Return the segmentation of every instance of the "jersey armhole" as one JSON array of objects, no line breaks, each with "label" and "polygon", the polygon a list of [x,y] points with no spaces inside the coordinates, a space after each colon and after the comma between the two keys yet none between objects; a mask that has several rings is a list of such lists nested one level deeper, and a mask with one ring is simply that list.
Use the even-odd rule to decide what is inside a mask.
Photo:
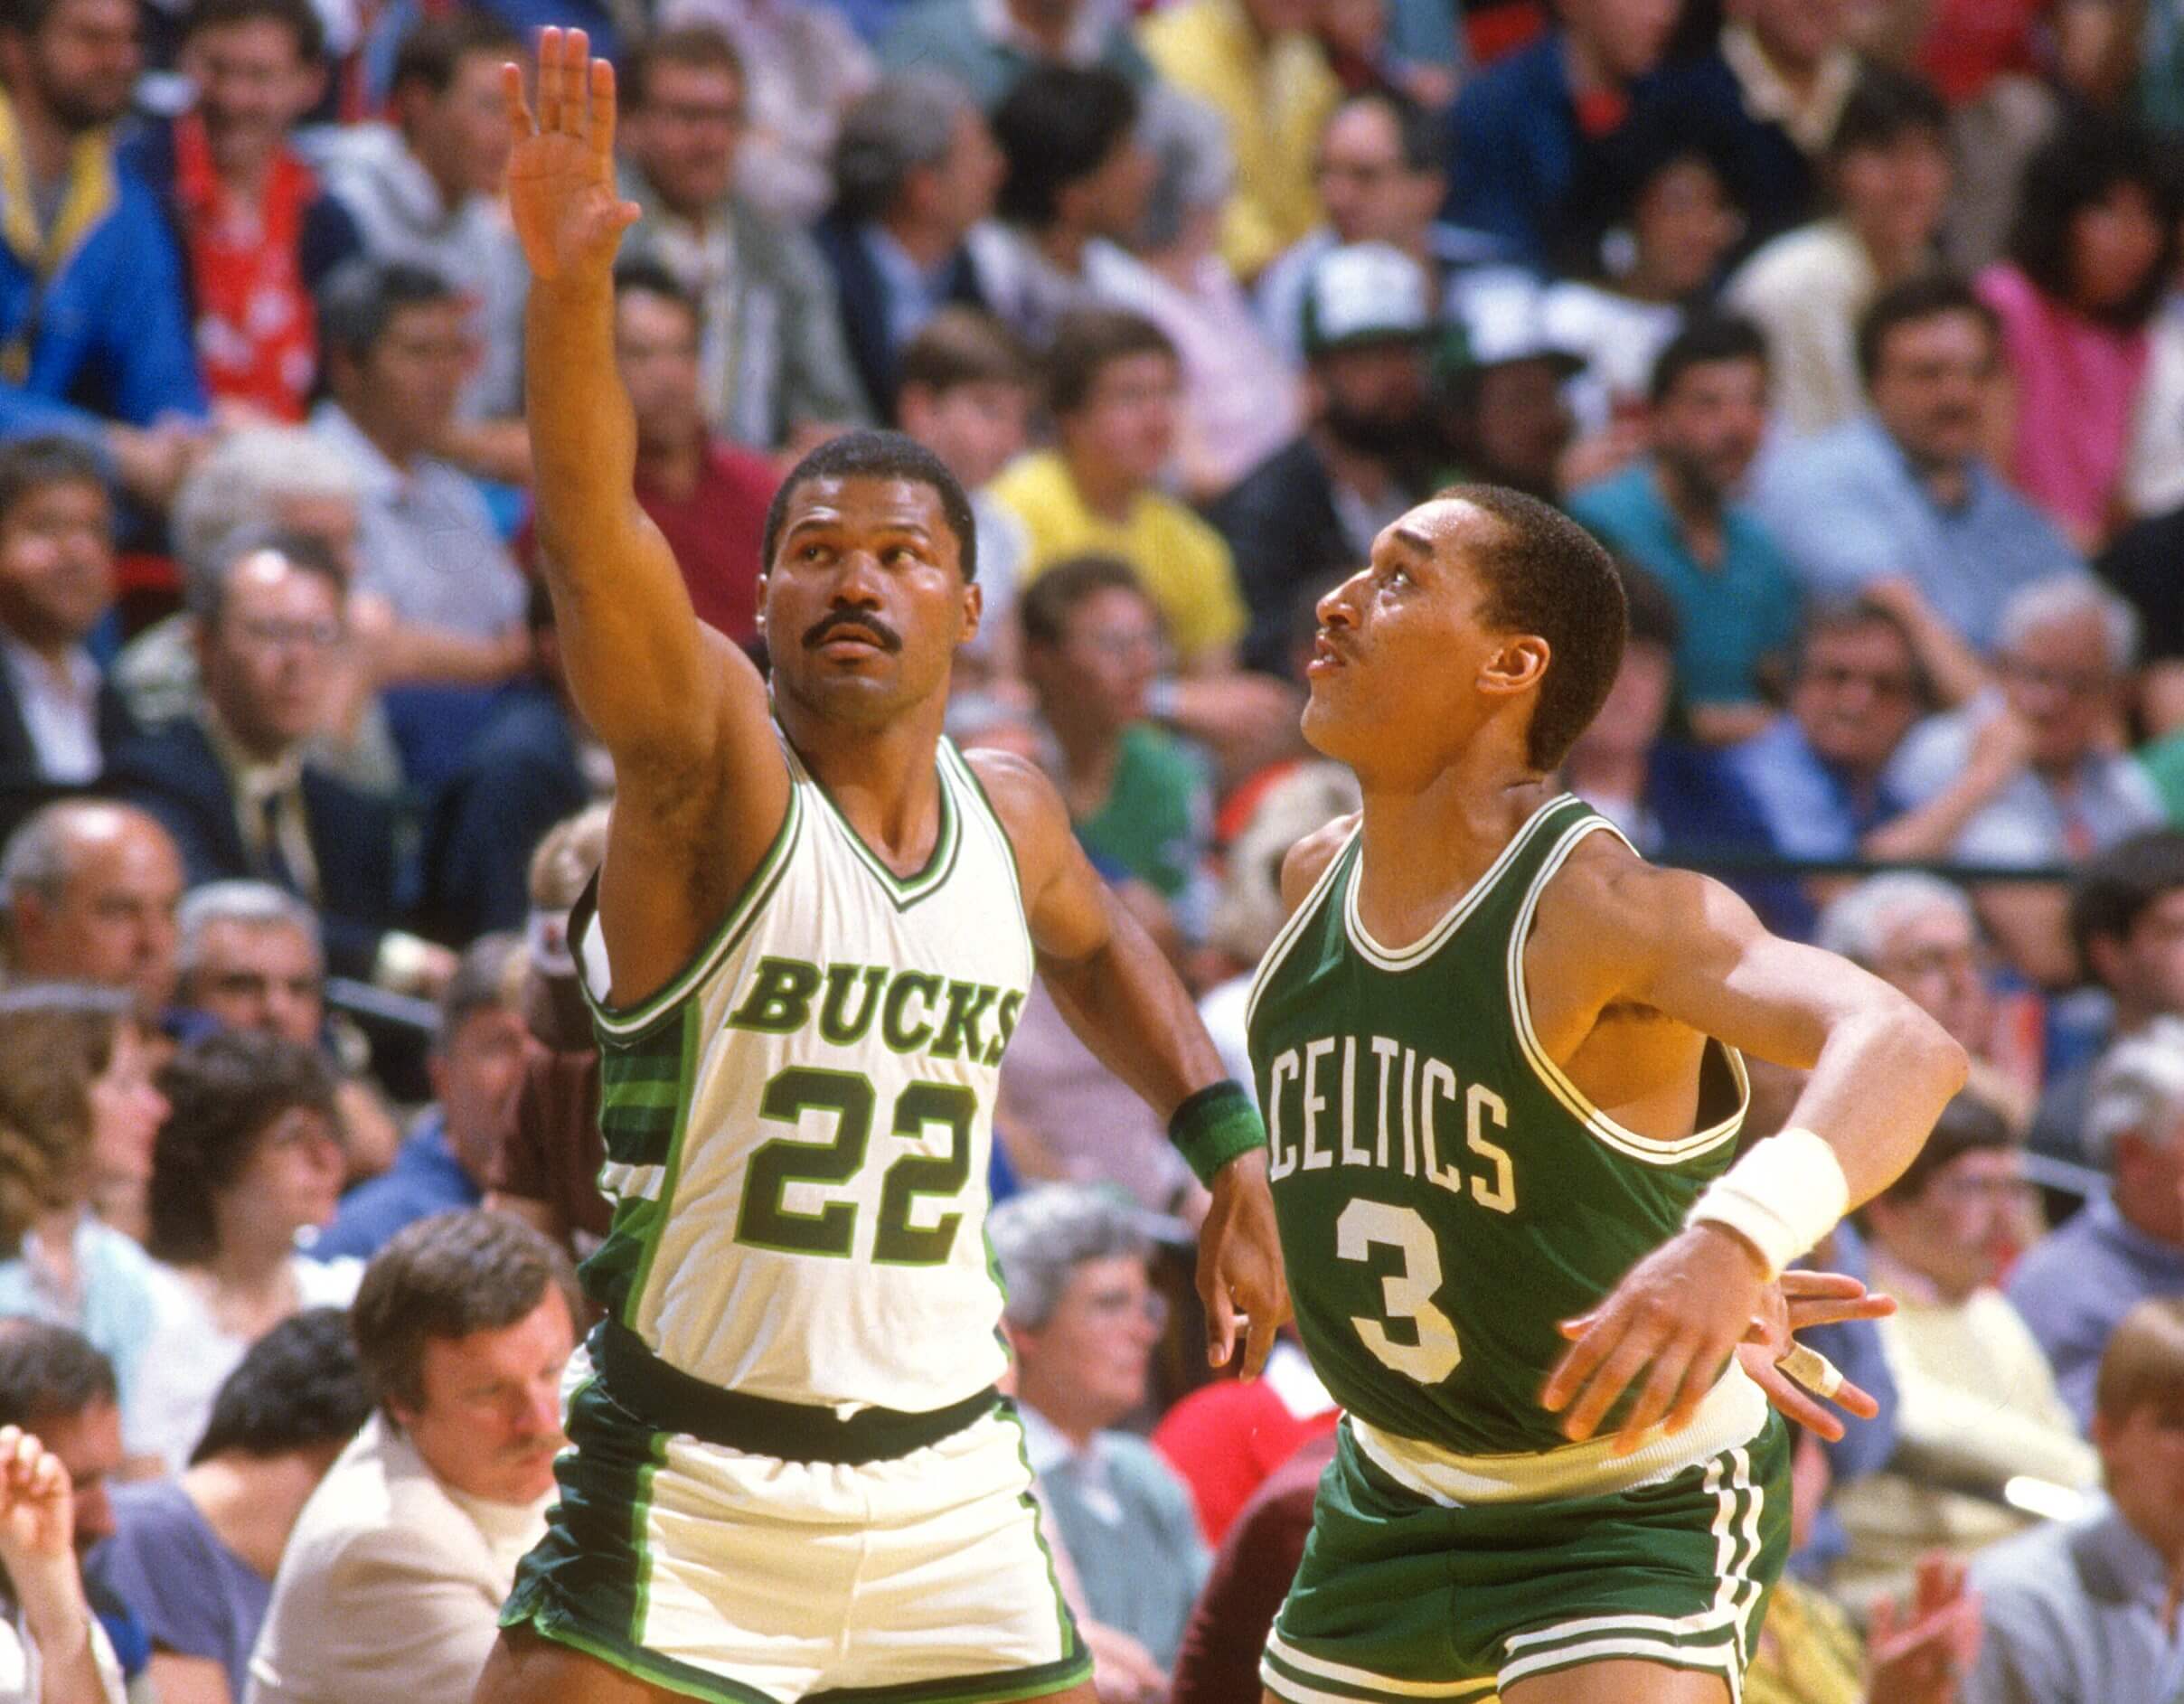
[{"label": "jersey armhole", "polygon": [[594,872],[571,911],[570,937],[578,968],[578,981],[602,1040],[619,1044],[639,1040],[654,1029],[678,1007],[743,937],[783,880],[805,809],[801,788],[792,784],[782,824],[763,859],[715,928],[685,965],[654,993],[631,1006],[617,1007],[608,1002],[612,973],[603,930],[596,916],[599,872]]}]

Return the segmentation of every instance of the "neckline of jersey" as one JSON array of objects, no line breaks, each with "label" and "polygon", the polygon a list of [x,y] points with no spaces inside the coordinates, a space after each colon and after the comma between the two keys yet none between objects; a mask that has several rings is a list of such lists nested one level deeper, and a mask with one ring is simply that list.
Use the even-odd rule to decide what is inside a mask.
[{"label": "neckline of jersey", "polygon": [[1408,970],[1438,951],[1495,888],[1522,849],[1533,839],[1549,814],[1577,801],[1575,795],[1565,792],[1552,796],[1535,808],[1485,871],[1415,943],[1395,949],[1379,944],[1363,922],[1358,901],[1365,855],[1361,824],[1341,902],[1343,926],[1353,945],[1370,961],[1384,970]]},{"label": "neckline of jersey", "polygon": [[932,849],[920,870],[907,877],[897,874],[871,850],[823,782],[804,758],[777,720],[776,730],[796,777],[808,783],[839,826],[855,856],[881,884],[899,910],[917,901],[938,887],[954,863],[960,835],[959,813],[939,744],[936,747],[933,770],[937,789],[939,819]]}]

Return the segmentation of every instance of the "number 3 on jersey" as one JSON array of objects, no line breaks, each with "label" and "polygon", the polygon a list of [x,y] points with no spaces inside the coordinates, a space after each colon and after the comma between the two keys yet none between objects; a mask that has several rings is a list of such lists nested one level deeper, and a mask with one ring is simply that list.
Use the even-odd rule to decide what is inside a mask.
[{"label": "number 3 on jersey", "polygon": [[[838,1185],[848,1182],[864,1165],[876,1105],[872,1084],[863,1074],[793,1066],[767,1080],[759,1106],[763,1118],[796,1126],[805,1112],[830,1112],[835,1120],[835,1138],[826,1144],[780,1138],[762,1145],[751,1157],[737,1226],[737,1241],[777,1251],[846,1258],[853,1252],[857,1208],[852,1201],[830,1201],[814,1213],[792,1210],[783,1201],[786,1187],[795,1182]],[[880,1264],[921,1266],[946,1263],[963,1216],[946,1212],[929,1229],[911,1225],[910,1214],[919,1196],[956,1196],[970,1179],[970,1134],[978,1102],[973,1090],[958,1085],[912,1083],[897,1098],[892,1116],[892,1134],[914,1140],[936,1124],[948,1130],[951,1146],[945,1155],[908,1154],[890,1166],[884,1179],[872,1258]]]},{"label": "number 3 on jersey", "polygon": [[1381,1278],[1385,1318],[1407,1322],[1417,1341],[1408,1344],[1392,1339],[1381,1319],[1354,1314],[1351,1322],[1364,1344],[1384,1365],[1425,1386],[1444,1381],[1461,1362],[1461,1351],[1453,1322],[1432,1301],[1444,1281],[1441,1263],[1432,1230],[1417,1210],[1360,1198],[1350,1202],[1337,1220],[1337,1254],[1345,1261],[1366,1262],[1374,1245],[1396,1249],[1401,1257],[1401,1267]]}]

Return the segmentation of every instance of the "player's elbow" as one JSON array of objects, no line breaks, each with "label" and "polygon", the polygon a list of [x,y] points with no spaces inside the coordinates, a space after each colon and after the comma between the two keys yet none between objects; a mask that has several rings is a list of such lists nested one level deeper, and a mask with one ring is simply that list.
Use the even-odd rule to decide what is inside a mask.
[{"label": "player's elbow", "polygon": [[1971,1062],[1967,1049],[1933,1016],[1900,993],[1889,989],[1887,1011],[1882,1016],[1893,1051],[1899,1056],[1903,1071],[1944,1103],[1961,1090],[1968,1078]]}]

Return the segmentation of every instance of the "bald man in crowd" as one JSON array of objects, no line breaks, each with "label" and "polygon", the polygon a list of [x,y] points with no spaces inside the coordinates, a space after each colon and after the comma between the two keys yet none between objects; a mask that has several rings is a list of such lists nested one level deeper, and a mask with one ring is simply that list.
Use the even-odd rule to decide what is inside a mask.
[{"label": "bald man in crowd", "polygon": [[0,853],[0,904],[5,910],[8,973],[16,982],[71,981],[132,989],[147,1016],[158,1013],[174,997],[176,972],[175,911],[185,884],[182,859],[160,822],[133,805],[72,798],[48,805],[26,820]]}]

